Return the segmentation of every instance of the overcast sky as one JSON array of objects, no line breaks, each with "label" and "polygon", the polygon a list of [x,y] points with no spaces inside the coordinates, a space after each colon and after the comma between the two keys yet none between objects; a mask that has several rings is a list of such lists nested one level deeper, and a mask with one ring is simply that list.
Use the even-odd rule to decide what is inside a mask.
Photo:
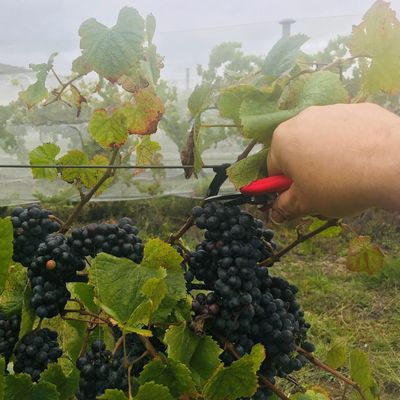
[{"label": "overcast sky", "polygon": [[[184,69],[189,66],[194,73],[194,68],[197,63],[205,63],[210,49],[221,41],[241,41],[246,51],[264,55],[280,35],[280,27],[277,22],[281,19],[291,17],[298,21],[293,28],[293,32],[303,32],[312,37],[308,45],[310,50],[320,47],[330,38],[350,31],[352,24],[359,22],[362,15],[374,1],[370,0],[177,0],[0,0],[0,62],[22,66],[45,61],[50,53],[56,51],[60,53],[55,66],[64,73],[69,70],[71,60],[79,54],[78,28],[85,19],[92,17],[109,26],[115,23],[119,9],[126,5],[136,7],[143,16],[151,12],[157,17],[157,33],[155,41],[159,46],[159,52],[166,56],[164,76],[180,83],[184,82]],[[392,6],[400,15],[400,0],[392,0]]]}]

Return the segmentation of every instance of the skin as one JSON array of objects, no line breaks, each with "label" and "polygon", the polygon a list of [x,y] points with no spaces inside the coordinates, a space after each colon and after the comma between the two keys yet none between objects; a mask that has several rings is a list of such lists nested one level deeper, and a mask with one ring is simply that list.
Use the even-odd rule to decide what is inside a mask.
[{"label": "skin", "polygon": [[278,223],[304,215],[319,215],[328,218],[355,215],[370,207],[376,207],[400,211],[400,117],[374,104],[363,103],[361,104],[344,104],[310,107],[291,119],[279,125],[275,131],[267,162],[269,175],[284,174],[292,178],[294,182],[290,189],[280,194],[273,205],[271,213],[272,220]]}]

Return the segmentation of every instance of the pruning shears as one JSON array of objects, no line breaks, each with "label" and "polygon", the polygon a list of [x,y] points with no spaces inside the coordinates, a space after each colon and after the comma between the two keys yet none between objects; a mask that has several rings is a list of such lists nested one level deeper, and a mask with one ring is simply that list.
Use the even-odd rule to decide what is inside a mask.
[{"label": "pruning shears", "polygon": [[264,205],[272,204],[278,194],[288,189],[292,185],[293,181],[288,177],[284,175],[276,175],[256,180],[249,184],[240,188],[240,193],[225,195],[218,195],[209,197],[204,200],[207,202],[216,201],[220,201],[227,205],[232,205],[249,204],[266,206]]}]

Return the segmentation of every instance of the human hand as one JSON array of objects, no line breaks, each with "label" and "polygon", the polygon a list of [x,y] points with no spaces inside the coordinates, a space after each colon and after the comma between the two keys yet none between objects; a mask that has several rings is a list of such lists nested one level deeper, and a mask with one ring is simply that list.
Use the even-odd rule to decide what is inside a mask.
[{"label": "human hand", "polygon": [[310,107],[291,119],[283,123],[275,130],[270,151],[268,155],[268,175],[285,174],[293,180],[292,187],[279,195],[272,208],[272,219],[278,222],[304,215],[321,215],[327,217],[341,217],[358,213],[373,206],[400,210],[400,117],[374,104],[364,103],[362,104],[344,104]]}]

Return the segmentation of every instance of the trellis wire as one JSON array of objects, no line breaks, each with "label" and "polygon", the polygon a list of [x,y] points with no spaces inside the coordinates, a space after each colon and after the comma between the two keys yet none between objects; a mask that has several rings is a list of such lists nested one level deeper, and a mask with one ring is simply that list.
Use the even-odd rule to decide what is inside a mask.
[{"label": "trellis wire", "polygon": [[[115,165],[117,166],[109,165],[56,165],[58,164],[50,165],[20,165],[6,164],[4,165],[0,165],[0,169],[3,168],[13,168],[17,169],[24,168],[42,169],[46,168],[67,169],[125,169],[178,169],[195,168],[195,165]],[[213,169],[222,167],[225,164],[218,164],[214,165],[203,165],[201,169]]]}]

